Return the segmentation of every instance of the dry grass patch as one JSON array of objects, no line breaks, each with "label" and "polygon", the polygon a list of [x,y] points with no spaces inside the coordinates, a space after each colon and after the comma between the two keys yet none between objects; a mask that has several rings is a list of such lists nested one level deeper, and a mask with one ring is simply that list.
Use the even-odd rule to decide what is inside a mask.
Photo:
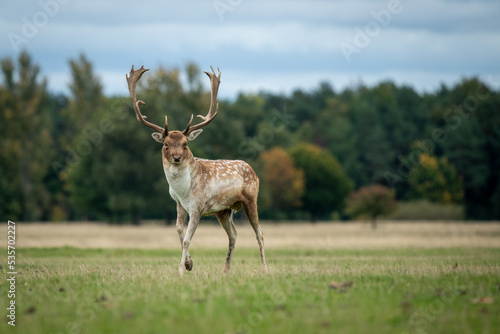
[{"label": "dry grass patch", "polygon": [[[440,247],[498,247],[500,243],[500,223],[417,222],[380,222],[377,230],[373,231],[367,223],[358,222],[340,223],[285,223],[277,224],[262,221],[266,249],[298,248],[325,249],[365,249],[415,247],[433,248]],[[68,246],[82,248],[122,248],[145,249],[180,249],[180,245],[175,227],[162,225],[122,226],[86,223],[55,224],[41,223],[18,223],[17,228],[17,246],[22,248],[33,247],[57,247]],[[201,248],[227,248],[227,236],[220,226],[207,222],[202,222],[196,232],[192,242],[192,249]],[[254,233],[249,224],[237,225],[238,237],[236,248],[258,248]],[[6,229],[0,229],[0,247],[6,247]]]}]

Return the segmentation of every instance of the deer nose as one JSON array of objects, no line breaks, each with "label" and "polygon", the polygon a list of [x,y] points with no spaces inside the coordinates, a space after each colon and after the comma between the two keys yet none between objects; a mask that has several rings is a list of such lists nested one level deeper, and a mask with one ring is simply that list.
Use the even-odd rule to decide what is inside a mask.
[{"label": "deer nose", "polygon": [[181,158],[180,156],[173,156],[174,163],[175,162],[180,162]]}]

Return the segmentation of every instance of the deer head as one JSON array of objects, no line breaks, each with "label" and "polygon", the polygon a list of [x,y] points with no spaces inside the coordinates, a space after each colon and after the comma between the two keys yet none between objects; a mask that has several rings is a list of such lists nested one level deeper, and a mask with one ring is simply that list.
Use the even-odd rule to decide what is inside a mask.
[{"label": "deer head", "polygon": [[[202,128],[210,123],[215,118],[218,113],[218,103],[216,103],[221,74],[219,68],[217,76],[211,66],[212,73],[205,72],[209,77],[211,81],[211,101],[209,110],[206,116],[198,115],[203,121],[195,125],[191,125],[193,121],[193,114],[187,126],[183,131],[168,131],[168,125],[167,116],[165,116],[165,124],[164,128],[155,124],[146,121],[147,117],[141,114],[140,105],[146,104],[141,100],[137,100],[136,95],[136,86],[142,75],[150,69],[144,69],[144,65],[135,71],[133,65],[129,75],[126,75],[129,91],[133,101],[135,113],[138,121],[147,126],[155,131],[152,136],[156,141],[163,144],[162,154],[164,159],[172,164],[179,164],[184,161],[192,159],[193,156],[187,145],[188,142],[193,140],[203,131]],[[213,113],[213,106],[216,105],[215,113]]]}]

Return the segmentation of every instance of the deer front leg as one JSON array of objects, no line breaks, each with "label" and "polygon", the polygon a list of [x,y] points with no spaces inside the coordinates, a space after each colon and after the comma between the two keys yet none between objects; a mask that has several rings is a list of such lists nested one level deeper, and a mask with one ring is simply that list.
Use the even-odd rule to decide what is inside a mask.
[{"label": "deer front leg", "polygon": [[[179,202],[177,202],[177,219],[176,224],[177,232],[179,236],[181,246],[181,250],[183,248],[184,234],[184,224],[186,220],[187,215],[187,211],[185,210]],[[192,260],[189,252],[187,252],[187,256],[186,260],[185,265],[186,270],[191,271],[193,267],[193,262]]]},{"label": "deer front leg", "polygon": [[[195,213],[190,213],[190,217],[187,229],[186,234],[182,242],[182,251],[183,249],[181,261],[179,268],[179,275],[181,276],[184,274],[187,262],[188,256],[190,261],[190,256],[188,250],[191,240],[198,226],[201,214],[197,212]],[[192,266],[192,260],[191,263]]]}]

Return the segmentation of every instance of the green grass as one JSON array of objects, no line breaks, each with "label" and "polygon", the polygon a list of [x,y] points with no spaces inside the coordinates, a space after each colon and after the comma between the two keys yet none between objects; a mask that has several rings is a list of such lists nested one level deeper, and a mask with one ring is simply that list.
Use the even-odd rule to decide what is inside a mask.
[{"label": "green grass", "polygon": [[[180,278],[177,273],[180,251],[156,250],[49,248],[20,250],[17,255],[16,310],[16,329],[10,327],[5,319],[8,287],[4,278],[0,282],[0,300],[3,320],[0,324],[0,333],[279,333],[500,333],[500,249],[472,248],[365,250],[329,250],[283,249],[267,251],[269,274],[260,273],[260,261],[257,249],[236,249],[230,275],[222,274],[225,250],[193,249],[194,270]],[[353,282],[351,287],[332,289],[329,284],[333,282]],[[6,276],[6,256],[0,258],[2,277]]]}]

